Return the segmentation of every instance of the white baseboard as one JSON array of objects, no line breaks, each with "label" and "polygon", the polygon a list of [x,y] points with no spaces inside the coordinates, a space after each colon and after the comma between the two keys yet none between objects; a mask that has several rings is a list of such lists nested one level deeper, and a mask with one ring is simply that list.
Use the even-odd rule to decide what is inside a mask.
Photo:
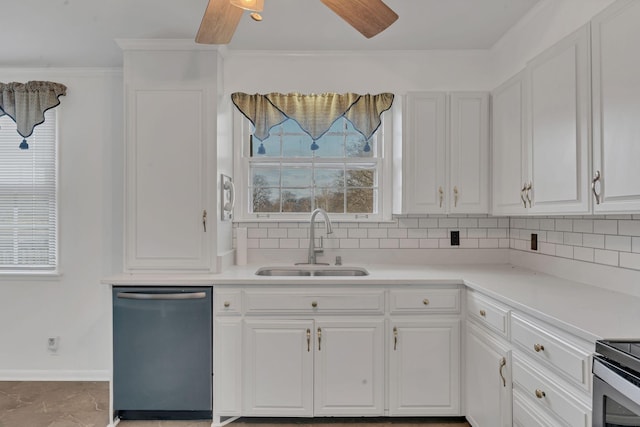
[{"label": "white baseboard", "polygon": [[0,381],[104,381],[108,382],[110,379],[110,374],[108,370],[0,370]]}]

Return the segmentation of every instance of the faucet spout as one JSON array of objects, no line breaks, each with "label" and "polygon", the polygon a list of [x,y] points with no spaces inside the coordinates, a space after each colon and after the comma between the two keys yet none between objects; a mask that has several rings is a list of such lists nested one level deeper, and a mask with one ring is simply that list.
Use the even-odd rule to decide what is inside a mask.
[{"label": "faucet spout", "polygon": [[321,214],[325,222],[326,228],[326,233],[331,235],[332,231],[332,227],[331,222],[328,215],[326,211],[320,208],[316,208],[312,213],[310,219],[309,249],[308,254],[308,264],[316,264],[316,258],[317,254],[323,252],[322,248],[315,248],[315,219],[318,214]]}]

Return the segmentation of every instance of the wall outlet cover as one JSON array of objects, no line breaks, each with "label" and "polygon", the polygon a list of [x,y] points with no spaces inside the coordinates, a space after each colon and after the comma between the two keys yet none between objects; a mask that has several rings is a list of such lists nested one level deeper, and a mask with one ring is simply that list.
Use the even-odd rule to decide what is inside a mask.
[{"label": "wall outlet cover", "polygon": [[458,231],[451,231],[451,235],[450,242],[451,246],[459,246],[460,244],[460,232]]}]

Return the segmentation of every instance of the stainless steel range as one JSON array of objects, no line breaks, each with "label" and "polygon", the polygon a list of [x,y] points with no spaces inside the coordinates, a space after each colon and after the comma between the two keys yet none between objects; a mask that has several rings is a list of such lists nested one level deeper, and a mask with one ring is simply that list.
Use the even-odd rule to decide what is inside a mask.
[{"label": "stainless steel range", "polygon": [[596,342],[596,354],[593,361],[593,382],[594,386],[593,395],[593,427],[640,427],[640,340],[602,340]]}]

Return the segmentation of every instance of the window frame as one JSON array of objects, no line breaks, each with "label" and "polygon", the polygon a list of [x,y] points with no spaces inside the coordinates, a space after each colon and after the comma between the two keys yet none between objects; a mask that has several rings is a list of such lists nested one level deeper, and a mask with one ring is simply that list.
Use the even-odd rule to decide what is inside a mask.
[{"label": "window frame", "polygon": [[[53,146],[54,153],[53,170],[55,181],[53,188],[55,224],[55,232],[53,233],[54,245],[55,245],[54,254],[55,263],[51,265],[33,266],[6,265],[0,264],[0,278],[20,279],[21,278],[30,279],[57,277],[61,276],[60,265],[60,160],[60,108],[53,108],[45,111],[45,114],[54,114],[53,121],[53,133],[54,137]],[[47,117],[41,126],[45,123],[51,124],[52,117]],[[16,132],[16,148],[21,138]],[[38,132],[38,126],[35,127],[34,133]]]},{"label": "window frame", "polygon": [[[295,222],[308,221],[311,213],[250,213],[250,161],[251,157],[249,139],[252,133],[252,126],[249,120],[234,108],[233,115],[233,147],[235,187],[237,191],[233,217],[233,222]],[[392,188],[393,118],[392,108],[381,115],[381,127],[376,131],[377,142],[378,158],[349,158],[346,163],[377,163],[378,184],[377,213],[329,213],[333,221],[344,222],[380,222],[391,221],[392,201]],[[309,159],[302,159],[292,158],[285,161],[290,164],[309,162]]]}]

